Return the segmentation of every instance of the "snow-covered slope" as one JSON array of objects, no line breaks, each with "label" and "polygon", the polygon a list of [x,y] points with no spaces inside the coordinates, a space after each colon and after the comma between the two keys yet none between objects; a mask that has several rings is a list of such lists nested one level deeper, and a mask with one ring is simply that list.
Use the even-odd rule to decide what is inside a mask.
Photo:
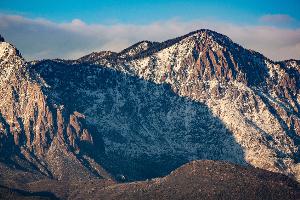
[{"label": "snow-covered slope", "polygon": [[201,102],[208,106],[215,116],[219,118],[231,132],[236,141],[244,149],[245,159],[249,164],[262,168],[294,175],[299,178],[299,151],[298,147],[300,130],[299,109],[300,101],[299,83],[300,85],[299,64],[296,60],[278,63],[273,62],[257,52],[247,50],[232,42],[228,37],[209,30],[200,30],[179,38],[165,42],[164,48],[156,47],[157,51],[144,52],[142,56],[109,66],[113,68],[159,84],[165,83],[170,85],[174,92],[181,96],[186,97],[197,102]]}]

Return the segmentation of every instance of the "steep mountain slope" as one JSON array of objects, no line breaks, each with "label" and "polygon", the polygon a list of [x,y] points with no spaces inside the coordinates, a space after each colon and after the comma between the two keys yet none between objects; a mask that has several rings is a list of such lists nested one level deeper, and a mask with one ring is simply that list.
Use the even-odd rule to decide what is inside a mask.
[{"label": "steep mountain slope", "polygon": [[[66,178],[70,179],[74,178],[95,176],[99,177],[103,176],[108,177],[107,173],[100,166],[87,156],[85,150],[86,146],[90,146],[97,145],[97,152],[101,153],[101,144],[94,138],[93,138],[84,122],[85,118],[82,114],[75,112],[70,113],[60,105],[48,101],[47,97],[43,92],[43,88],[48,86],[35,74],[30,74],[26,63],[17,50],[11,45],[5,42],[0,42],[0,67],[1,71],[0,78],[0,138],[0,155],[1,153],[0,161],[17,168],[23,168],[27,170],[36,171],[46,175],[60,179]],[[64,169],[73,166],[66,173]]]},{"label": "steep mountain slope", "polygon": [[221,120],[232,133],[235,139],[242,147],[245,153],[245,159],[248,163],[261,168],[293,175],[299,178],[299,151],[298,147],[300,130],[299,123],[300,88],[299,63],[292,61],[275,63],[256,52],[245,49],[231,41],[228,37],[209,30],[200,30],[178,38],[164,42],[158,47],[146,51],[132,59],[121,61],[113,65],[108,65],[115,69],[152,81],[158,84],[166,83],[170,85],[173,91],[181,96],[187,97],[198,102],[202,102],[210,108],[214,115],[218,116]]},{"label": "steep mountain slope", "polygon": [[159,85],[109,69],[91,65],[66,64],[53,61],[43,61],[32,66],[32,71],[37,71],[49,87],[44,89],[48,98],[65,105],[65,109],[77,111],[84,114],[88,123],[96,127],[104,142],[105,158],[102,164],[109,171],[116,175],[121,174],[130,180],[138,180],[165,175],[169,172],[190,160],[199,159],[210,159],[227,160],[241,164],[246,164],[244,160],[243,151],[235,141],[232,135],[218,118],[214,117],[209,109],[203,103],[196,103],[186,98],[180,97],[173,92],[168,85]]}]

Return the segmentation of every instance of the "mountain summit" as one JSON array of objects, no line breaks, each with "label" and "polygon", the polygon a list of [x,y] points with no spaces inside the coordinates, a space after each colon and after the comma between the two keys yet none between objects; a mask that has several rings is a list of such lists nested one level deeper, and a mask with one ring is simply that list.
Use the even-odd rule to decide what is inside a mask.
[{"label": "mountain summit", "polygon": [[45,60],[27,63],[13,46],[7,43],[1,37],[0,48],[0,138],[1,170],[24,170],[50,178],[62,180],[84,180],[94,178],[106,180],[134,181],[167,175],[171,171],[184,164],[196,159],[223,160],[245,166],[253,166],[270,171],[282,173],[300,181],[299,149],[300,139],[300,72],[299,61],[291,61],[274,62],[259,53],[246,49],[235,43],[228,37],[210,30],[203,29],[163,42],[142,41],[118,53],[106,51],[93,53],[74,61],[58,60]]}]

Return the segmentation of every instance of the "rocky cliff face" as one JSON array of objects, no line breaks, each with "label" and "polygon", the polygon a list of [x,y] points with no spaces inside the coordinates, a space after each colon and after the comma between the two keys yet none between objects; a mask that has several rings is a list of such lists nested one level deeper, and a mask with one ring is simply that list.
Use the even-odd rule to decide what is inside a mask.
[{"label": "rocky cliff face", "polygon": [[128,180],[137,180],[161,176],[191,160],[200,159],[226,160],[243,165],[252,165],[260,168],[283,173],[299,179],[299,138],[300,130],[299,61],[274,62],[256,52],[245,49],[231,41],[228,37],[209,30],[201,30],[161,43],[143,41],[118,53],[108,52],[93,53],[75,61],[49,60],[26,63],[12,46],[4,42],[1,43],[1,100],[0,106],[1,120],[1,157],[8,156],[16,164],[15,156],[32,167],[33,166],[43,173],[59,178],[63,178],[62,167],[77,166],[70,174],[88,174],[88,176],[109,177],[101,166],[116,177],[124,177]]},{"label": "rocky cliff face", "polygon": [[[85,116],[77,112],[70,113],[62,106],[49,101],[42,89],[48,85],[36,74],[31,74],[28,69],[28,65],[13,46],[5,42],[0,42],[0,65],[1,69],[0,86],[0,135],[1,139],[0,144],[1,161],[6,163],[13,167],[22,168],[29,170],[36,170],[51,177],[60,179],[67,178],[75,178],[89,176],[105,176],[106,174],[98,164],[94,163],[93,160],[86,156],[82,151],[87,145],[97,145],[97,152],[101,153],[102,147],[94,139],[89,132],[88,127],[84,124]],[[64,168],[68,168],[72,166],[66,173]]]}]

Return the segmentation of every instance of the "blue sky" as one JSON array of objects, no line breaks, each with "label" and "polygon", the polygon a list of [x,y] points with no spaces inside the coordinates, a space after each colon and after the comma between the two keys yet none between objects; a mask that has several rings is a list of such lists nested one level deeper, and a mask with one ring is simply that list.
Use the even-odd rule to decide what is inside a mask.
[{"label": "blue sky", "polygon": [[244,46],[261,52],[272,59],[277,60],[293,58],[300,59],[300,0],[253,0],[249,1],[227,0],[220,1],[214,0],[207,0],[203,1],[191,0],[181,1],[177,0],[169,1],[164,0],[158,1],[153,0],[145,1],[131,0],[127,1],[115,0],[100,1],[92,0],[32,0],[28,1],[20,0],[1,0],[0,9],[0,32],[6,40],[16,45],[28,60],[46,58],[77,58],[93,51],[108,50],[118,51],[140,40],[150,40],[161,41],[187,33],[199,28],[209,28],[227,35],[237,42]]},{"label": "blue sky", "polygon": [[187,0],[183,1],[175,0],[170,1],[164,0],[150,0],[146,1],[138,0],[108,0],[104,1],[94,0],[32,0],[28,1],[20,0],[1,0],[0,11],[5,13],[18,14],[32,18],[45,18],[53,21],[60,22],[70,21],[76,17],[88,23],[127,23],[138,24],[149,23],[156,21],[177,18],[183,20],[206,19],[210,19],[228,21],[238,23],[258,23],[259,17],[268,14],[283,14],[288,15],[296,21],[300,20],[300,11],[299,13],[300,4],[300,0],[251,0],[247,1],[237,0],[225,0],[221,1],[213,0]]}]

